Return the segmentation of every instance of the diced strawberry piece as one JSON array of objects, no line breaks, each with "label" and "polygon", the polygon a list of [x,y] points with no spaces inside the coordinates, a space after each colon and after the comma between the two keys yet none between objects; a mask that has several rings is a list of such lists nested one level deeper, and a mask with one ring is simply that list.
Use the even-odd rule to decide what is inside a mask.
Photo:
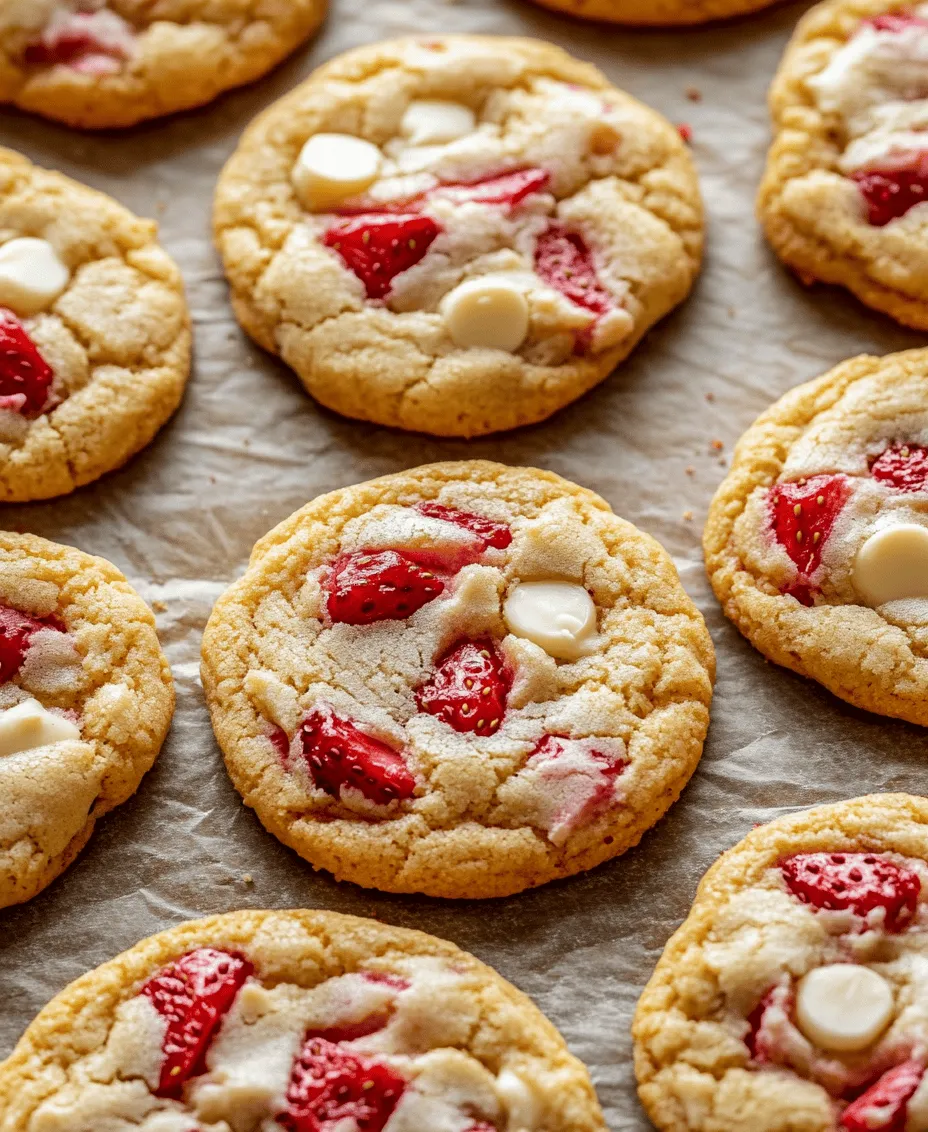
[{"label": "diced strawberry piece", "polygon": [[920,1062],[911,1060],[899,1065],[883,1074],[878,1081],[846,1108],[840,1118],[841,1127],[850,1132],[904,1132],[906,1124],[908,1103],[920,1084],[925,1070]]},{"label": "diced strawberry piece", "polygon": [[920,491],[928,488],[928,448],[917,445],[898,445],[885,450],[871,465],[870,472],[877,480],[903,491]]},{"label": "diced strawberry piece", "polygon": [[15,409],[26,415],[35,415],[41,412],[49,398],[49,392],[54,376],[52,369],[43,358],[22,324],[11,311],[0,307],[0,398],[18,400],[18,406],[8,403],[2,407]]},{"label": "diced strawberry piece", "polygon": [[335,1132],[339,1128],[356,1127],[363,1132],[381,1132],[394,1110],[405,1088],[406,1081],[386,1064],[358,1056],[325,1039],[310,1035],[306,1039],[293,1066],[286,1098],[286,1109],[276,1120],[290,1132]]},{"label": "diced strawberry piece", "polygon": [[885,909],[884,928],[894,933],[904,930],[914,917],[920,892],[920,880],[916,873],[880,856],[863,853],[820,853],[798,854],[783,861],[780,866],[786,885],[795,896],[817,909],[843,910],[848,909],[864,919],[874,909]]},{"label": "diced strawberry piece", "polygon": [[536,272],[544,282],[561,293],[572,302],[599,316],[611,310],[615,304],[612,297],[599,280],[592,254],[582,236],[557,223],[553,223],[538,238],[535,254],[535,264]]},{"label": "diced strawberry piece", "polygon": [[67,631],[57,618],[38,618],[27,615],[6,606],[0,605],[0,684],[6,683],[17,674],[25,659],[26,654],[35,633],[43,629],[52,629],[62,632]]},{"label": "diced strawberry piece", "polygon": [[749,1031],[744,1040],[753,1061],[759,1065],[779,1063],[783,1060],[782,1042],[777,1040],[784,1030],[791,1028],[791,1017],[794,1007],[794,993],[790,984],[784,983],[770,988],[747,1018]]},{"label": "diced strawberry piece", "polygon": [[132,33],[130,26],[113,12],[107,11],[93,13],[79,12],[68,14],[54,22],[39,39],[27,45],[23,57],[27,64],[47,66],[65,65],[89,74],[106,74],[118,72],[123,59],[129,57]]},{"label": "diced strawberry piece", "polygon": [[430,217],[411,214],[389,215],[371,213],[338,222],[328,229],[323,236],[323,243],[337,252],[347,266],[362,282],[370,299],[383,299],[390,290],[395,277],[416,265],[426,254],[430,246],[442,230],[439,224]]},{"label": "diced strawberry piece", "polygon": [[490,205],[514,207],[531,195],[543,191],[551,177],[545,169],[529,168],[485,178],[475,182],[442,184],[431,190],[429,196],[447,196],[457,201],[470,201]]},{"label": "diced strawberry piece", "polygon": [[763,1028],[764,1017],[768,1010],[773,1004],[773,997],[777,988],[772,988],[763,997],[748,1016],[747,1020],[750,1028],[748,1034],[744,1039],[752,1059],[759,1064],[767,1064],[770,1059],[766,1042],[764,1041]]},{"label": "diced strawberry piece", "polygon": [[424,515],[451,523],[468,530],[477,535],[483,544],[483,548],[491,547],[504,550],[512,544],[512,534],[509,526],[473,513],[450,508],[433,501],[426,501],[416,505],[415,509]]},{"label": "diced strawberry piece", "polygon": [[382,984],[389,986],[398,992],[408,990],[411,984],[408,979],[401,976],[386,972],[368,971],[362,972],[362,977],[371,982]]},{"label": "diced strawberry piece", "polygon": [[850,495],[851,489],[847,477],[840,475],[820,475],[796,482],[788,482],[775,485],[770,491],[770,514],[774,535],[803,575],[811,575],[820,565],[824,545],[840,512]]},{"label": "diced strawberry piece", "polygon": [[363,732],[349,721],[339,717],[326,708],[316,708],[305,717],[299,732],[303,755],[315,784],[333,797],[339,797],[342,788],[358,790],[364,797],[375,804],[386,805],[397,799],[407,799],[414,794],[415,781],[401,755],[386,744]]},{"label": "diced strawberry piece", "polygon": [[898,161],[880,170],[855,172],[852,176],[867,206],[867,218],[870,225],[881,227],[906,214],[910,209],[928,199],[928,152],[914,152],[902,156]]},{"label": "diced strawberry piece", "polygon": [[897,33],[912,27],[928,28],[928,21],[907,10],[903,10],[893,13],[886,13],[863,21],[865,26],[869,26],[878,31]]},{"label": "diced strawberry piece", "polygon": [[443,593],[444,583],[408,555],[392,550],[375,552],[356,552],[342,556],[336,561],[328,582],[327,610],[332,621],[356,625],[369,624],[384,620],[404,620]]},{"label": "diced strawberry piece", "polygon": [[526,770],[536,772],[540,791],[543,795],[543,810],[549,838],[556,845],[562,845],[571,833],[617,803],[615,781],[629,765],[622,744],[614,740],[591,739],[579,740],[548,734],[539,741],[526,763]]},{"label": "diced strawberry piece", "polygon": [[466,641],[458,645],[443,659],[430,679],[415,693],[420,710],[442,719],[457,731],[489,735],[498,730],[504,715],[512,677],[491,641]]},{"label": "diced strawberry piece", "polygon": [[324,1029],[310,1031],[309,1036],[320,1038],[332,1043],[349,1042],[368,1036],[385,1028],[390,1019],[390,1011],[384,1010],[370,1015],[359,1021],[328,1027]]},{"label": "diced strawberry piece", "polygon": [[163,1043],[164,1058],[157,1095],[165,1097],[178,1096],[185,1082],[204,1072],[206,1055],[223,1019],[230,1009],[239,990],[254,970],[253,964],[241,956],[209,947],[203,947],[184,955],[152,978],[142,988],[139,993],[148,997],[159,1014],[167,1020],[167,1029]]}]

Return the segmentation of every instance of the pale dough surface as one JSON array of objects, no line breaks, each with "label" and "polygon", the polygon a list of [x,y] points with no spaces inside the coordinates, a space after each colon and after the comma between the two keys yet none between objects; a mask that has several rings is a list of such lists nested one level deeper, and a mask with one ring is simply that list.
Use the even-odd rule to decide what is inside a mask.
[{"label": "pale dough surface", "polygon": [[[212,721],[233,782],[267,828],[316,867],[368,887],[456,898],[503,896],[593,867],[633,846],[676,800],[699,760],[708,724],[715,657],[704,621],[682,588],[670,558],[657,542],[614,514],[600,497],[550,473],[483,462],[434,464],[334,492],[307,505],[264,537],[255,547],[247,573],[218,601],[204,635],[202,675]],[[321,618],[318,571],[338,555],[369,517],[427,500],[492,516],[511,525],[514,543],[489,566],[468,566],[457,576],[452,594],[425,607],[407,621],[326,630]],[[322,698],[410,752],[423,785],[416,797],[375,821],[315,792],[284,766],[268,734],[268,711],[292,735],[297,719]],[[524,768],[529,751],[546,734],[604,738],[624,747],[629,764],[617,780],[621,803],[574,829],[560,845],[547,838],[536,795],[525,791]],[[484,635],[496,641],[516,672],[508,710],[495,736],[461,735],[416,708],[413,690],[431,674],[434,658],[458,638]],[[599,607],[599,636],[588,656],[560,666],[533,643],[508,635],[501,616],[503,596],[516,580],[554,575],[583,584]],[[266,704],[248,691],[255,672],[269,672],[283,685]]]},{"label": "pale dough surface", "polygon": [[[924,493],[880,493],[868,476],[867,459],[896,443],[928,441],[928,397],[926,393],[927,350],[913,350],[884,357],[860,356],[791,391],[764,413],[738,442],[730,471],[712,502],[704,534],[707,573],[727,616],[766,657],[818,682],[855,707],[928,725],[928,625],[920,603],[891,602],[877,610],[859,604],[850,576],[856,551],[882,516],[923,523],[926,509]],[[810,609],[780,591],[790,582],[791,564],[765,531],[767,491],[786,473],[789,479],[841,471],[865,487],[858,506],[847,507],[847,523],[837,524],[822,556],[826,569],[821,602]]]},{"label": "pale dough surface", "polygon": [[23,436],[0,444],[0,502],[19,502],[63,495],[119,467],[148,443],[179,405],[190,370],[191,336],[188,311],[179,269],[156,242],[156,224],[136,217],[112,199],[57,173],[40,169],[12,151],[0,148],[0,244],[18,237],[39,237],[49,242],[72,273],[68,287],[45,313],[22,319],[23,325],[56,376],[52,388],[62,403],[31,421]]},{"label": "pale dough surface", "polygon": [[877,794],[803,811],[758,827],[720,858],[703,877],[688,917],[669,941],[639,1002],[634,1022],[635,1066],[641,1101],[657,1128],[671,1132],[784,1132],[833,1132],[837,1125],[831,1099],[823,1087],[796,1074],[774,1069],[750,1070],[748,1049],[737,1032],[745,1033],[744,1013],[785,970],[797,977],[819,964],[832,946],[827,929],[814,912],[784,891],[776,876],[780,860],[798,853],[860,851],[887,854],[917,866],[928,858],[928,800],[905,794]]},{"label": "pale dough surface", "polygon": [[29,652],[21,671],[0,689],[0,708],[33,696],[47,708],[75,714],[82,738],[0,758],[0,908],[32,898],[67,868],[87,842],[98,819],[131,796],[154,761],[169,729],[174,707],[174,691],[170,668],[160,646],[152,612],[113,565],[98,557],[30,535],[0,532],[0,603],[35,617],[57,617],[68,631],[73,657],[62,653],[62,663],[30,664]]},{"label": "pale dough surface", "polygon": [[[411,1029],[410,1038],[429,1050],[429,1026],[442,1027],[442,1005],[446,1006],[448,1028],[460,1031],[449,1043],[494,1075],[507,1068],[529,1083],[538,1101],[537,1132],[605,1132],[605,1124],[586,1068],[567,1051],[563,1038],[529,999],[490,968],[448,942],[428,935],[330,911],[240,911],[183,924],[144,941],[71,984],[42,1010],[0,1069],[0,1131],[28,1132],[31,1117],[42,1104],[80,1076],[82,1063],[106,1045],[121,1005],[137,994],[143,982],[193,948],[212,947],[240,953],[254,964],[256,977],[267,985],[310,989],[340,976],[362,971],[403,977],[416,967],[439,967],[456,976],[451,997],[434,997],[426,1006],[418,1032]],[[162,1103],[161,1110],[176,1122],[158,1127],[188,1127],[175,1105]],[[112,1127],[136,1127],[118,1120]]]},{"label": "pale dough surface", "polygon": [[[0,26],[0,101],[74,126],[95,129],[125,127],[207,103],[224,91],[254,81],[274,67],[317,29],[326,14],[327,0],[154,0],[110,0],[108,7],[128,22],[136,35],[132,54],[115,74],[89,75],[71,67],[25,64],[21,58],[26,39],[21,28]],[[40,7],[49,7],[47,0],[26,0]],[[4,0],[11,5],[23,0]]]},{"label": "pale dough surface", "polygon": [[[426,40],[402,39],[356,49],[325,65],[251,124],[219,180],[213,217],[238,320],[254,339],[293,368],[309,392],[323,404],[347,416],[442,436],[476,436],[542,420],[603,380],[649,328],[687,296],[700,264],[703,233],[702,208],[694,166],[676,130],[660,115],[610,85],[597,69],[542,41],[509,37],[435,36]],[[383,146],[396,137],[407,105],[418,98],[460,101],[480,114],[506,91],[514,99],[503,123],[504,154],[546,154],[549,164],[565,164],[552,183],[558,217],[595,233],[599,254],[624,295],[630,330],[619,343],[587,357],[566,352],[555,364],[541,355],[455,348],[436,309],[395,310],[366,302],[359,281],[318,240],[292,187],[290,175],[305,140],[317,132],[346,132]],[[556,96],[544,103],[545,84],[554,81],[606,99],[619,123],[616,153],[596,158],[546,153],[545,114],[560,111]],[[519,110],[520,93],[535,100]]]}]

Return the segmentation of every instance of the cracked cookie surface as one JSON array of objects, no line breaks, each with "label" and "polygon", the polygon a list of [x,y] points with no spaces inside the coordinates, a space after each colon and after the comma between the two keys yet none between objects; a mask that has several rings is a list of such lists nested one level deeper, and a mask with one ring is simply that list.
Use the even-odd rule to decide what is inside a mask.
[{"label": "cracked cookie surface", "polygon": [[738,628],[768,658],[814,680],[856,707],[928,725],[924,694],[928,685],[928,570],[922,560],[922,544],[928,541],[928,350],[914,350],[883,357],[861,356],[788,393],[764,413],[738,443],[730,471],[711,504],[704,536],[707,571],[717,597]]},{"label": "cracked cookie surface", "polygon": [[799,22],[769,94],[775,134],[758,200],[759,215],[776,253],[807,282],[822,281],[845,286],[863,302],[909,326],[928,329],[928,204],[921,203],[928,188],[928,151],[924,133],[928,120],[928,5],[904,5],[878,0],[830,0],[815,7]]},{"label": "cracked cookie surface", "polygon": [[70,985],[38,1015],[0,1070],[0,1131],[9,1132],[120,1132],[138,1128],[148,1132],[270,1132],[283,1128],[382,1132],[605,1132],[605,1124],[586,1070],[568,1051],[561,1035],[526,996],[481,962],[442,939],[351,916],[315,911],[240,911],[183,924],[144,941]]},{"label": "cracked cookie surface", "polygon": [[[675,1132],[736,1132],[748,1126],[762,1132],[861,1132],[881,1128],[920,1132],[928,1127],[928,1083],[925,1078],[928,1020],[924,1005],[924,972],[928,950],[928,801],[907,794],[871,795],[800,812],[756,828],[705,873],[688,917],[669,942],[640,1000],[634,1021],[635,1065],[642,1102],[657,1127]],[[844,998],[841,987],[857,990]]]},{"label": "cracked cookie surface", "polygon": [[5,0],[0,9],[0,101],[78,127],[96,129],[122,127],[202,105],[229,89],[251,82],[270,70],[314,32],[326,14],[326,0],[41,0]]},{"label": "cracked cookie surface", "polygon": [[581,18],[644,26],[674,26],[699,24],[755,12],[772,4],[776,0],[534,0],[544,6]]},{"label": "cracked cookie surface", "polygon": [[343,415],[437,435],[479,435],[542,420],[603,380],[651,326],[686,297],[699,267],[704,226],[694,166],[676,130],[663,117],[611,86],[598,71],[545,42],[501,37],[441,36],[382,43],[351,52],[330,62],[253,122],[219,180],[214,213],[215,231],[239,321],[255,341],[290,364],[312,396]]},{"label": "cracked cookie surface", "polygon": [[102,559],[34,536],[0,532],[0,797],[0,907],[28,900],[50,883],[71,863],[89,838],[98,819],[131,796],[154,761],[169,728],[174,706],[173,681],[157,637],[153,614],[114,566]]},{"label": "cracked cookie surface", "polygon": [[110,198],[54,172],[39,169],[12,151],[0,149],[0,454],[0,502],[17,502],[63,495],[119,467],[152,440],[180,403],[190,368],[191,336],[182,280],[177,267],[156,242],[156,224],[137,218]]},{"label": "cracked cookie surface", "polygon": [[676,799],[699,761],[709,717],[715,658],[703,619],[684,592],[669,557],[655,541],[613,514],[601,498],[550,473],[480,462],[435,464],[337,491],[310,503],[258,542],[245,575],[217,603],[203,639],[203,682],[214,728],[234,784],[268,829],[316,867],[368,887],[456,898],[503,896],[593,867],[631,847]]}]

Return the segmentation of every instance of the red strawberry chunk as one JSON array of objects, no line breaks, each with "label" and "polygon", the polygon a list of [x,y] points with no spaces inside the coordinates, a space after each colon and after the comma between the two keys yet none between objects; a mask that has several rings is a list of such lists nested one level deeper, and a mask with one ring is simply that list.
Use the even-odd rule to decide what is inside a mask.
[{"label": "red strawberry chunk", "polygon": [[421,514],[448,522],[468,530],[477,535],[483,545],[483,549],[490,547],[498,549],[506,549],[512,544],[512,534],[508,525],[496,522],[485,517],[472,513],[450,508],[433,501],[426,501],[416,505],[416,510]]},{"label": "red strawberry chunk", "polygon": [[286,1099],[287,1108],[276,1120],[290,1132],[335,1132],[342,1122],[354,1121],[361,1132],[381,1132],[394,1110],[405,1088],[406,1081],[385,1063],[360,1057],[323,1038],[308,1035],[292,1068]]},{"label": "red strawberry chunk", "polygon": [[101,30],[99,13],[76,12],[57,22],[44,33],[41,39],[27,45],[23,56],[25,63],[44,66],[65,65],[90,74],[105,74],[118,72],[121,62],[130,55],[127,46],[132,33],[129,25],[108,13],[104,28]]},{"label": "red strawberry chunk", "polygon": [[392,550],[375,552],[356,552],[342,556],[336,561],[328,582],[327,611],[332,621],[356,625],[369,624],[384,620],[404,620],[440,595],[444,589],[443,582],[408,555]]},{"label": "red strawberry chunk", "polygon": [[794,994],[791,986],[784,983],[771,987],[748,1016],[749,1031],[744,1040],[753,1061],[759,1066],[783,1062],[782,1036],[784,1029],[792,1028],[791,1017],[794,1007]]},{"label": "red strawberry chunk", "polygon": [[920,892],[920,880],[916,873],[880,856],[863,853],[820,853],[798,854],[783,861],[780,866],[786,885],[793,895],[817,909],[849,910],[864,918],[875,909],[885,909],[884,927],[889,932],[903,931],[914,917]]},{"label": "red strawberry chunk", "polygon": [[349,721],[339,717],[326,708],[316,708],[305,717],[299,733],[303,754],[314,782],[322,790],[334,797],[339,797],[343,788],[358,790],[367,800],[380,805],[387,805],[397,799],[407,799],[414,794],[415,781],[401,755],[386,744],[363,732]]},{"label": "red strawberry chunk", "polygon": [[803,575],[811,575],[821,563],[822,551],[833,526],[851,491],[850,483],[844,475],[820,475],[804,480],[774,485],[770,493],[770,513],[774,535]]},{"label": "red strawberry chunk", "polygon": [[899,1065],[883,1074],[878,1081],[846,1108],[840,1118],[841,1127],[850,1132],[904,1132],[906,1124],[908,1103],[920,1084],[925,1069],[919,1061],[911,1060]]},{"label": "red strawberry chunk", "polygon": [[0,307],[0,407],[27,415],[38,415],[46,405],[54,375],[52,369],[43,358],[29,335],[21,323],[12,312]]},{"label": "red strawberry chunk", "polygon": [[871,464],[870,472],[879,481],[903,491],[919,491],[928,489],[928,448],[916,445],[897,445],[886,450]]},{"label": "red strawberry chunk", "polygon": [[441,662],[428,682],[417,691],[416,696],[420,710],[441,718],[457,731],[489,735],[498,730],[504,715],[512,677],[490,640],[464,642],[456,646]]},{"label": "red strawberry chunk", "polygon": [[545,283],[560,292],[572,302],[599,316],[611,310],[615,304],[612,297],[599,280],[591,251],[581,235],[553,222],[538,238],[535,254],[535,267],[537,273]]},{"label": "red strawberry chunk", "polygon": [[529,196],[542,191],[550,179],[550,175],[546,170],[538,168],[530,168],[508,173],[505,173],[468,183],[451,183],[440,185],[430,191],[429,195],[447,196],[457,201],[471,201],[488,205],[498,205],[512,208],[519,204]]},{"label": "red strawberry chunk", "polygon": [[916,205],[928,199],[928,152],[914,152],[902,156],[898,161],[881,170],[859,171],[852,175],[867,207],[867,220],[873,226],[881,227],[904,215]]},{"label": "red strawberry chunk", "polygon": [[52,629],[62,632],[66,631],[63,625],[55,618],[36,618],[20,612],[9,607],[0,605],[0,684],[6,683],[16,675],[21,667],[35,633],[43,629]]},{"label": "red strawberry chunk", "polygon": [[928,21],[915,15],[909,11],[904,10],[894,13],[887,13],[862,21],[867,25],[878,31],[883,31],[895,33],[901,32],[911,27],[917,27],[928,28]]},{"label": "red strawberry chunk", "polygon": [[210,1045],[241,987],[254,970],[253,965],[242,956],[209,947],[203,947],[184,955],[147,982],[139,992],[150,999],[158,1013],[167,1020],[167,1029],[163,1043],[164,1058],[157,1095],[167,1097],[178,1096],[184,1083],[205,1071],[205,1059]]},{"label": "red strawberry chunk", "polygon": [[362,281],[369,299],[382,299],[387,295],[396,276],[416,265],[426,254],[431,244],[442,230],[439,224],[430,217],[411,214],[399,215],[388,215],[372,213],[337,222],[325,232],[322,243],[338,252],[345,264]]}]

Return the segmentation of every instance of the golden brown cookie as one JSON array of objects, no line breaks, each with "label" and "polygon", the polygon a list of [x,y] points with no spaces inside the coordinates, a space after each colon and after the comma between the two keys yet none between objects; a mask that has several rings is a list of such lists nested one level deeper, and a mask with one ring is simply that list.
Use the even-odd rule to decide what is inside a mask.
[{"label": "golden brown cookie", "polygon": [[252,1132],[282,1128],[294,1132],[511,1132],[606,1132],[590,1078],[554,1027],[525,996],[488,967],[444,940],[364,919],[322,911],[241,911],[181,925],[145,941],[71,984],[38,1015],[0,1071],[0,1131],[5,1132]]},{"label": "golden brown cookie", "polygon": [[592,867],[632,847],[675,801],[699,760],[708,723],[715,656],[702,618],[684,592],[668,555],[654,540],[614,515],[601,498],[550,473],[483,462],[435,464],[321,496],[273,530],[256,545],[247,573],[217,602],[203,640],[203,682],[215,730],[233,782],[267,828],[316,867],[368,887],[454,898],[502,896]]},{"label": "golden brown cookie", "polygon": [[923,203],[928,187],[928,101],[922,76],[928,67],[928,4],[909,6],[884,0],[830,0],[815,7],[800,21],[769,94],[775,135],[758,201],[759,214],[775,252],[807,282],[821,281],[844,285],[867,304],[909,326],[928,329],[928,204]]},{"label": "golden brown cookie", "polygon": [[755,12],[772,4],[776,0],[535,0],[543,6],[584,19],[608,21],[623,24],[647,26],[675,26],[699,24]]},{"label": "golden brown cookie", "polygon": [[214,227],[240,322],[254,339],[293,368],[309,392],[326,406],[348,416],[443,436],[478,436],[544,419],[603,380],[653,324],[687,296],[699,266],[703,226],[701,200],[693,164],[677,132],[664,118],[610,85],[601,73],[549,44],[527,39],[459,36],[385,42],[353,51],[329,63],[254,121],[219,181]]},{"label": "golden brown cookie", "polygon": [[156,242],[156,224],[136,217],[108,197],[56,173],[39,169],[14,152],[0,148],[0,502],[18,502],[63,495],[119,467],[149,442],[178,407],[190,370],[191,335],[183,285],[178,268]]},{"label": "golden brown cookie", "polygon": [[928,957],[928,800],[903,794],[883,794],[818,807],[759,826],[718,861],[702,879],[690,915],[669,942],[639,1003],[633,1027],[640,1098],[656,1127],[669,1132],[877,1132],[920,1132],[928,1127],[924,970]]},{"label": "golden brown cookie", "polygon": [[0,101],[75,126],[94,129],[121,127],[206,104],[225,90],[253,81],[269,71],[315,31],[325,15],[327,0],[120,0],[4,0],[0,5]]},{"label": "golden brown cookie", "polygon": [[928,725],[928,418],[928,350],[915,350],[883,357],[860,356],[842,364],[819,379],[794,389],[765,412],[738,443],[730,471],[713,500],[704,535],[707,572],[725,612],[767,658],[814,679],[854,706]]},{"label": "golden brown cookie", "polygon": [[65,870],[87,842],[99,817],[129,799],[154,761],[168,730],[175,705],[170,668],[159,644],[152,613],[116,568],[104,560],[30,535],[0,532],[0,875],[0,908],[32,898]]}]

